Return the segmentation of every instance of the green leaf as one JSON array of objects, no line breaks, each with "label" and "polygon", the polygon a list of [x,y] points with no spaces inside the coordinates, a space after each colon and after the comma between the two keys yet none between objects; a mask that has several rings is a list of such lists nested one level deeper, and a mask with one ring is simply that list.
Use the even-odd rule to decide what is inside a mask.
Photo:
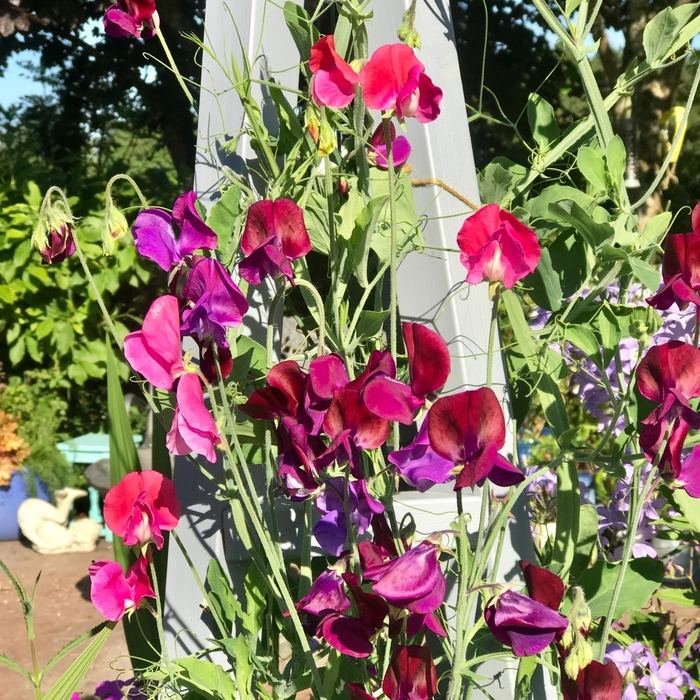
[{"label": "green leaf", "polygon": [[259,570],[256,565],[252,562],[244,580],[244,586],[246,594],[246,609],[244,619],[244,626],[246,630],[252,638],[257,638],[262,625],[262,617],[266,607],[266,584],[264,576]]},{"label": "green leaf", "polygon": [[614,237],[615,232],[613,227],[607,223],[598,223],[579,205],[575,202],[566,202],[554,203],[550,205],[550,212],[557,218],[569,224],[575,228],[577,232],[581,233],[584,239],[593,250],[597,250],[600,246],[609,241]]},{"label": "green leaf", "polygon": [[23,668],[4,654],[0,654],[0,666],[4,666],[18,673],[24,677],[31,682],[32,680],[32,674],[28,671]]},{"label": "green leaf", "polygon": [[700,608],[700,591],[681,589],[660,588],[656,593],[656,597],[682,607],[696,608]]},{"label": "green leaf", "polygon": [[518,185],[527,178],[528,173],[527,169],[502,157],[498,157],[488,164],[479,175],[479,190],[481,199],[484,204],[493,203],[499,204],[501,207],[508,208],[515,196]]},{"label": "green leaf", "polygon": [[261,344],[249,337],[242,335],[237,338],[235,344],[235,348],[232,348],[234,357],[233,368],[229,381],[233,381],[239,384],[244,384],[249,376],[255,380],[265,374],[267,365],[266,350]]},{"label": "green leaf", "polygon": [[88,640],[96,635],[104,628],[107,623],[103,622],[78,637],[65,645],[49,660],[42,670],[42,675],[45,675],[54,665],[68,654]]},{"label": "green leaf", "polygon": [[313,25],[307,12],[302,6],[290,0],[284,3],[283,12],[284,18],[296,46],[303,61],[307,60],[310,54],[311,47],[315,42],[318,36],[318,32]]},{"label": "green leaf", "polygon": [[619,191],[624,188],[623,179],[626,166],[626,151],[624,143],[619,135],[615,135],[608,143],[606,151],[606,160],[608,169],[613,186]]},{"label": "green leaf", "polygon": [[555,118],[552,106],[543,98],[533,93],[529,95],[527,107],[527,117],[534,139],[541,151],[546,151],[549,145],[558,139],[560,135],[560,130]]},{"label": "green leaf", "polygon": [[687,519],[690,529],[696,532],[700,533],[700,500],[691,496],[684,489],[675,489],[672,494],[673,500],[683,516]]},{"label": "green leaf", "polygon": [[601,368],[601,349],[600,344],[594,333],[586,326],[580,325],[570,325],[566,327],[565,334],[566,340],[583,352],[597,367]]},{"label": "green leaf", "polygon": [[[640,610],[657,590],[663,581],[665,566],[661,560],[648,557],[643,557],[630,560],[622,586],[622,591],[612,616],[616,621],[629,610]],[[576,581],[576,585],[580,586],[584,591],[593,619],[607,615],[620,568],[620,562],[610,563],[600,559],[595,565],[581,574]]]},{"label": "green leaf", "polygon": [[241,214],[241,191],[237,184],[231,184],[212,208],[206,220],[207,225],[218,235],[218,246],[219,250],[225,251],[229,241],[233,233],[237,226],[238,220]]},{"label": "green leaf", "polygon": [[630,256],[628,261],[636,278],[648,289],[654,293],[658,288],[660,283],[660,276],[658,268],[639,258]]},{"label": "green leaf", "polygon": [[14,345],[10,348],[9,355],[9,359],[11,364],[15,366],[19,364],[24,357],[26,348],[25,340],[25,336],[20,336]]},{"label": "green leaf", "polygon": [[515,700],[521,700],[530,697],[531,687],[531,679],[538,665],[538,659],[535,655],[523,657],[519,658],[518,669],[516,679],[516,686],[514,696]]},{"label": "green leaf", "polygon": [[556,534],[552,557],[552,569],[566,584],[576,552],[576,546],[579,536],[580,514],[580,489],[577,466],[576,462],[570,461],[559,465],[557,472],[557,505]]},{"label": "green leaf", "polygon": [[74,331],[70,324],[63,320],[55,322],[52,336],[57,350],[60,355],[65,355],[71,350],[74,340]]},{"label": "green leaf", "polygon": [[383,208],[388,200],[387,195],[371,199],[356,218],[354,230],[350,242],[350,249],[352,253],[352,259],[353,271],[360,285],[365,289],[369,284],[367,269],[373,235]]},{"label": "green leaf", "polygon": [[220,643],[234,660],[235,676],[236,688],[242,700],[251,700],[254,696],[251,690],[251,682],[253,678],[254,667],[251,661],[251,651],[247,639],[242,634],[233,639],[220,640]]},{"label": "green leaf", "polygon": [[39,349],[37,341],[35,337],[31,336],[26,336],[26,348],[28,353],[33,360],[37,363],[41,363],[43,359],[43,353]]},{"label": "green leaf", "polygon": [[571,17],[572,13],[581,5],[582,0],[566,0],[565,7],[565,13],[567,17]]},{"label": "green leaf", "polygon": [[347,59],[347,55],[352,31],[352,23],[347,13],[341,11],[334,30],[334,39],[336,50],[342,58]]},{"label": "green leaf", "polygon": [[212,607],[214,608],[212,612],[227,629],[230,634],[236,619],[242,612],[240,604],[235,598],[231,589],[231,585],[225,572],[216,558],[212,558],[207,569],[206,582]]},{"label": "green leaf", "polygon": [[596,319],[600,332],[603,350],[603,360],[606,367],[609,365],[619,346],[622,336],[619,319],[607,303],[602,306],[602,307]]},{"label": "green leaf", "polygon": [[34,334],[37,340],[41,340],[47,336],[52,332],[54,324],[54,320],[51,318],[44,318],[37,326],[34,332]]},{"label": "green leaf", "polygon": [[525,318],[520,301],[512,290],[505,289],[502,296],[516,340],[534,378],[545,417],[556,436],[563,434],[569,427],[568,418],[563,400],[559,388],[554,380],[549,374],[542,371],[539,360],[536,345],[532,338],[530,329]]},{"label": "green leaf", "polygon": [[571,566],[571,575],[575,578],[588,568],[595,555],[598,539],[598,533],[599,517],[595,506],[591,505],[585,505],[580,507],[579,528],[575,554]]},{"label": "green leaf", "polygon": [[652,18],[645,27],[643,35],[643,44],[647,61],[650,66],[654,67],[665,57],[668,50],[672,45],[678,29],[679,21],[670,7],[667,7]]},{"label": "green leaf", "polygon": [[672,212],[663,212],[648,220],[641,235],[649,244],[658,244],[668,230],[672,219]]},{"label": "green leaf", "polygon": [[209,661],[192,657],[178,659],[173,662],[175,666],[181,673],[181,681],[186,687],[200,691],[205,697],[211,700],[236,700],[236,685],[230,674],[219,665]]},{"label": "green leaf", "polygon": [[382,330],[384,322],[388,317],[390,312],[388,311],[365,311],[361,312],[357,326],[357,335],[360,340],[376,337]]},{"label": "green leaf", "polygon": [[337,229],[338,236],[346,241],[351,239],[355,225],[356,219],[365,207],[365,202],[361,194],[356,187],[348,192],[348,198],[339,209],[340,223]]},{"label": "green leaf", "polygon": [[105,623],[104,627],[95,635],[93,639],[83,652],[75,660],[54,684],[50,690],[43,696],[44,700],[65,700],[78,690],[82,681],[94,663],[105,642],[117,623]]},{"label": "green leaf", "polygon": [[524,287],[529,289],[529,295],[537,305],[548,310],[555,312],[561,309],[563,296],[559,276],[553,265],[549,248],[542,248],[541,257],[538,265],[534,272],[526,277],[523,282]]},{"label": "green leaf", "polygon": [[577,157],[577,165],[580,171],[587,181],[600,191],[606,191],[608,186],[607,180],[605,163],[602,154],[598,148],[584,146],[579,149]]}]

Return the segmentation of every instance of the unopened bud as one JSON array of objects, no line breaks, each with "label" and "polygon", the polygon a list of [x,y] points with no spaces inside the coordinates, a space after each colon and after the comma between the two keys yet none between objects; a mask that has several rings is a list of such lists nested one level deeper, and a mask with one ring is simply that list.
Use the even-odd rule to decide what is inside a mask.
[{"label": "unopened bud", "polygon": [[566,659],[564,667],[566,673],[571,679],[575,680],[579,674],[580,670],[585,668],[593,661],[593,654],[591,645],[583,637],[579,637],[577,644],[572,649],[570,654]]},{"label": "unopened bud", "polygon": [[421,44],[420,37],[415,27],[415,20],[416,4],[414,1],[407,11],[406,9],[402,19],[402,23],[397,31],[397,35],[400,41],[406,44],[413,49],[421,49]]},{"label": "unopened bud", "polygon": [[321,121],[319,138],[317,142],[318,154],[320,156],[327,156],[333,153],[336,147],[336,139],[335,134],[327,120]]},{"label": "unopened bud", "polygon": [[74,254],[75,250],[73,223],[72,216],[65,210],[61,204],[54,204],[48,202],[44,210],[40,215],[40,219],[34,229],[31,240],[32,245],[39,251],[43,264],[51,264],[63,262],[67,258]]},{"label": "unopened bud", "polygon": [[113,254],[115,247],[115,242],[126,234],[129,227],[126,219],[120,210],[110,201],[106,211],[102,231],[103,253],[108,256]]},{"label": "unopened bud", "polygon": [[350,190],[350,185],[346,177],[340,177],[338,184],[338,191],[343,197],[347,197]]}]

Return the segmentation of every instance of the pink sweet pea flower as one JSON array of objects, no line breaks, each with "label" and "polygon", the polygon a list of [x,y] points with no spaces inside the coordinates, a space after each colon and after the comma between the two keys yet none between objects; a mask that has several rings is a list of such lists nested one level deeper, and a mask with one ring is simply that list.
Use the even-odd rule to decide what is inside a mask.
[{"label": "pink sweet pea flower", "polygon": [[91,580],[91,600],[98,611],[108,620],[116,622],[129,612],[138,608],[145,597],[156,598],[147,573],[148,561],[145,556],[140,556],[128,570],[125,576],[122,570],[121,565],[112,561],[105,561],[93,562],[88,570]]},{"label": "pink sweet pea flower", "polygon": [[453,462],[457,476],[455,490],[482,484],[487,477],[494,483],[501,486],[511,486],[524,480],[523,474],[498,453],[505,443],[505,422],[502,409],[493,391],[489,387],[466,391],[438,399],[428,411],[428,434],[431,447],[438,455]]},{"label": "pink sweet pea flower", "polygon": [[359,76],[353,68],[335,51],[334,38],[331,34],[320,38],[311,48],[309,64],[309,68],[313,75],[311,83],[312,96],[317,105],[340,109],[344,108],[351,103],[355,95],[355,86],[359,81]]},{"label": "pink sweet pea flower", "polygon": [[177,404],[171,428],[166,437],[166,445],[171,454],[180,455],[186,455],[193,453],[202,455],[211,463],[216,463],[216,455],[214,447],[222,442],[215,422],[211,414],[205,405],[202,388],[199,378],[194,373],[186,373],[179,380],[176,391]]},{"label": "pink sweet pea flower", "polygon": [[113,533],[122,538],[127,546],[143,546],[153,541],[160,550],[164,544],[162,532],[172,530],[177,526],[181,512],[174,483],[159,472],[148,470],[141,472],[130,472],[117,484],[108,491],[104,501],[104,515],[106,525]]},{"label": "pink sweet pea flower", "polygon": [[417,645],[394,645],[391,660],[383,681],[382,689],[389,700],[430,700],[435,696],[437,689],[438,676],[428,647]]},{"label": "pink sweet pea flower", "polygon": [[170,391],[176,379],[185,372],[182,354],[180,326],[179,303],[175,296],[165,295],[154,300],[144,319],[142,329],[126,335],[123,348],[125,357],[133,369],[142,375],[157,388]]},{"label": "pink sweet pea flower", "polygon": [[[380,124],[374,132],[369,143],[369,152],[368,157],[369,161],[381,169],[388,169],[387,149],[383,123]],[[390,125],[391,148],[393,157],[393,163],[394,167],[399,167],[408,160],[411,150],[411,146],[408,140],[404,135],[396,137],[396,129],[392,121]]]},{"label": "pink sweet pea flower", "polygon": [[154,14],[157,18],[155,0],[117,0],[117,3],[110,6],[105,13],[103,21],[105,32],[108,36],[119,38],[130,36],[147,39],[153,36],[156,22]]},{"label": "pink sweet pea flower", "polygon": [[251,205],[248,212],[240,247],[245,257],[239,262],[239,273],[249,284],[258,285],[268,274],[275,278],[285,276],[293,282],[292,260],[305,256],[312,249],[310,239],[303,218],[303,213],[296,203],[288,199],[258,201]]},{"label": "pink sweet pea flower", "polygon": [[379,47],[363,67],[360,74],[360,82],[365,102],[368,108],[384,111],[395,110],[398,118],[415,117],[420,123],[428,123],[434,121],[440,113],[439,105],[442,98],[442,90],[434,85],[426,74],[424,65],[419,61],[410,47],[400,43]]},{"label": "pink sweet pea flower", "polygon": [[505,288],[510,289],[521,279],[534,271],[540,259],[541,251],[536,233],[522,223],[512,215],[495,204],[490,204],[481,208],[466,219],[457,236],[457,244],[461,251],[460,260],[467,270],[467,283],[476,284],[483,281],[502,282]]},{"label": "pink sweet pea flower", "polygon": [[687,233],[669,234],[666,239],[666,245],[662,265],[662,274],[664,286],[654,295],[646,301],[655,308],[662,310],[668,309],[674,302],[683,310],[689,302],[696,306],[696,313],[700,313],[700,203],[693,209],[691,220],[692,226],[692,232]]}]

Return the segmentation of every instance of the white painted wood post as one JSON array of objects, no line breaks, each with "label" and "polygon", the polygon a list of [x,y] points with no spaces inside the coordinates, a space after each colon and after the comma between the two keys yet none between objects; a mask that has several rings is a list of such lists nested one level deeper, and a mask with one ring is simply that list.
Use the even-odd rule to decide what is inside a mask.
[{"label": "white painted wood post", "polygon": [[[491,310],[486,285],[463,287],[456,296],[450,297],[466,276],[457,254],[430,250],[430,254],[411,253],[400,266],[398,284],[400,314],[406,320],[422,321],[438,330],[448,343],[452,357],[452,371],[446,391],[483,386],[486,379],[486,356]],[[448,0],[423,0],[419,2],[416,24],[424,47],[418,54],[432,80],[444,90],[440,119],[426,126],[407,119],[414,179],[439,178],[477,204],[479,196]],[[296,88],[298,79],[298,54],[286,27],[280,7],[265,0],[208,0],[204,39],[220,59],[232,52],[240,63],[243,48],[261,76],[268,70],[283,84]],[[223,165],[245,176],[248,162],[255,156],[246,138],[240,140],[236,154],[228,157],[219,146],[239,131],[244,119],[242,107],[223,71],[206,52],[203,56],[203,88],[200,106],[196,188],[207,204],[215,201]],[[184,516],[178,531],[200,572],[204,572],[211,556],[228,562],[237,587],[245,574],[247,555],[225,524],[226,516],[222,504],[213,498],[208,480],[199,477],[188,464],[177,460],[174,477],[183,501]],[[196,604],[201,597],[177,548],[170,548],[166,602],[169,646],[175,645],[179,654],[204,646],[208,633]],[[468,211],[462,203],[437,187],[414,188],[417,213],[427,218],[424,234],[428,246],[450,249],[456,247],[456,234]],[[455,497],[450,483],[424,494],[400,493],[395,501],[398,517],[411,510],[420,535],[447,528],[456,517]],[[534,557],[530,526],[523,503],[518,503],[509,526],[498,574],[500,581],[509,580],[518,574],[517,560]],[[368,27],[370,52],[379,45],[396,42],[396,31],[411,0],[378,0],[369,7],[375,14]],[[513,698],[516,664],[484,664],[478,672],[494,681],[488,684],[488,692],[497,700]],[[493,368],[493,387],[502,402],[509,426],[509,445],[514,444],[503,362],[495,361]],[[478,527],[481,494],[465,492],[465,509],[471,516],[470,532]],[[266,318],[260,315],[262,303],[245,322],[254,335],[264,331]],[[264,93],[255,85],[256,98],[263,102],[263,115],[272,121],[267,126],[274,133],[273,110],[264,110]],[[535,697],[555,698],[554,689],[535,685]],[[298,527],[291,507],[286,521],[293,532]],[[289,547],[294,547],[295,532],[288,533]],[[233,16],[244,47],[239,46]],[[487,697],[476,691],[473,698]]]}]

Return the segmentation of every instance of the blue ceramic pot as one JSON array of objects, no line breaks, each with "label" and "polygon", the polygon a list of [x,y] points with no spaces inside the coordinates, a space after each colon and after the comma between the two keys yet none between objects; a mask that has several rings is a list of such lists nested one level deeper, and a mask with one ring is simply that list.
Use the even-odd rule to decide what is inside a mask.
[{"label": "blue ceramic pot", "polygon": [[[27,472],[13,472],[9,486],[0,488],[0,541],[7,540],[18,540],[20,533],[17,517],[17,512],[21,503],[28,498],[25,480]],[[36,484],[37,497],[49,502],[49,495],[45,484],[37,479]]]}]

